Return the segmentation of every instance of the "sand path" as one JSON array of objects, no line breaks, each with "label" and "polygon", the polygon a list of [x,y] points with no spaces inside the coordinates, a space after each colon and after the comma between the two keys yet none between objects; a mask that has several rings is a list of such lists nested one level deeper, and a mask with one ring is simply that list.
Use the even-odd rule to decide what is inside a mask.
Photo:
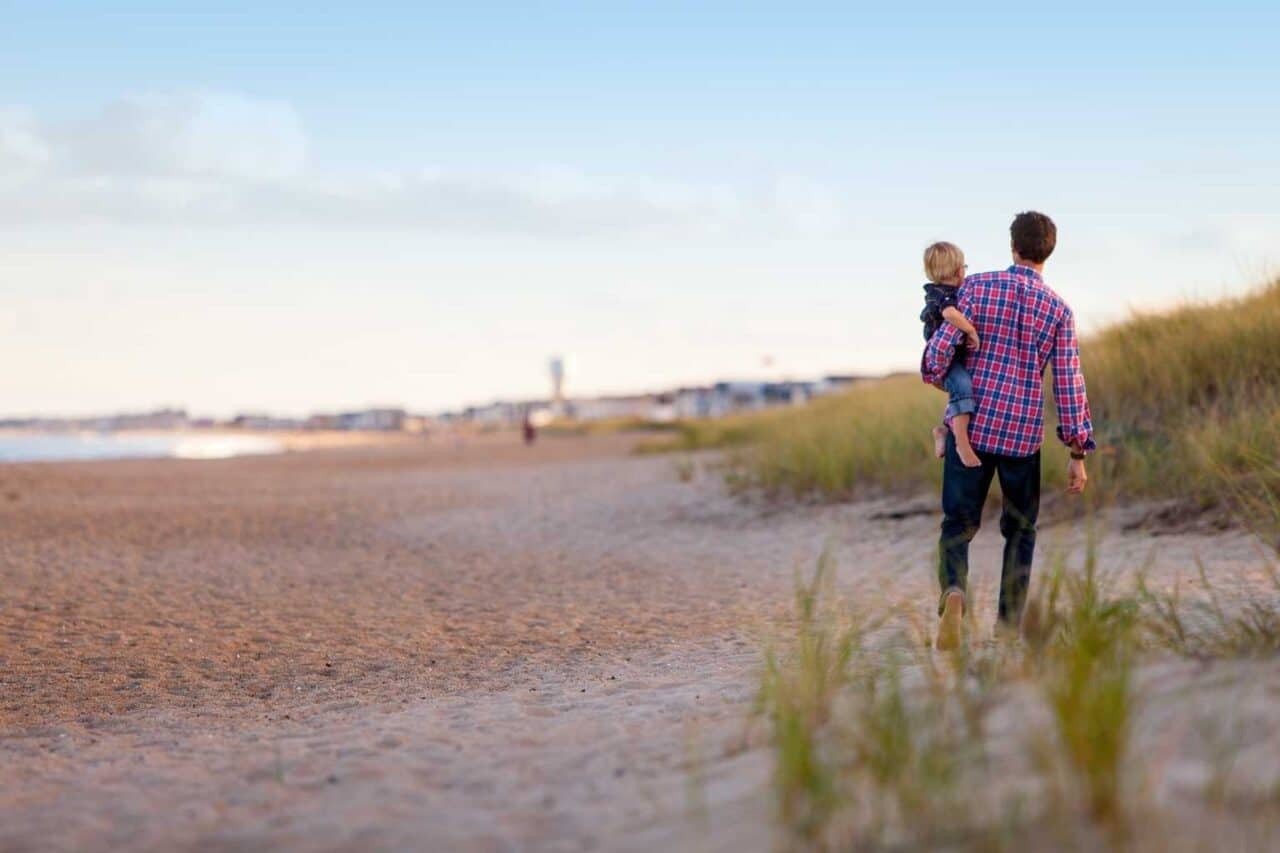
[{"label": "sand path", "polygon": [[[503,439],[208,462],[153,461],[11,467],[1,472],[0,645],[0,849],[478,849],[769,849],[766,753],[741,747],[765,627],[786,613],[794,568],[808,568],[825,544],[836,555],[845,592],[917,601],[923,619],[933,604],[933,516],[881,517],[920,502],[884,501],[774,512],[727,498],[714,472],[680,483],[670,459],[629,457],[627,438],[545,440],[531,451]],[[1115,533],[1105,539],[1104,559],[1121,570],[1149,562],[1162,582],[1190,571],[1198,553],[1230,584],[1248,589],[1257,551],[1240,535],[1160,537]],[[993,588],[1000,538],[991,529],[974,548],[975,586]],[[1045,549],[1078,550],[1081,533],[1070,525],[1044,534]]]}]

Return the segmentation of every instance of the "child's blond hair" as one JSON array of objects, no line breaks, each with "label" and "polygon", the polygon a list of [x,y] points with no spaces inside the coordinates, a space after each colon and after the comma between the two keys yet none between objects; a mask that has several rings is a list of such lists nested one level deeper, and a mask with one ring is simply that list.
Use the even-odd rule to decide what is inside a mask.
[{"label": "child's blond hair", "polygon": [[963,272],[965,260],[963,252],[954,244],[942,241],[934,243],[926,248],[923,256],[925,272],[931,282],[940,282]]}]

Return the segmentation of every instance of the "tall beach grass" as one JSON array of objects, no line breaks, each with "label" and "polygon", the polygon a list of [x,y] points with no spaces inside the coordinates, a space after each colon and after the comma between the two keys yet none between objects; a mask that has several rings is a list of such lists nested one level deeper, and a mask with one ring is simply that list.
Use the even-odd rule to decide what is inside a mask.
[{"label": "tall beach grass", "polygon": [[[1137,314],[1082,341],[1082,358],[1101,452],[1090,471],[1098,488],[1128,496],[1177,499],[1201,505],[1231,501],[1255,501],[1280,482],[1280,280],[1245,296],[1209,304],[1188,304],[1170,312]],[[775,496],[840,501],[866,489],[915,490],[938,483],[942,468],[933,457],[930,430],[938,421],[946,398],[912,376],[899,376],[860,385],[839,396],[819,399],[806,406],[720,420],[681,424],[675,436],[648,444],[648,449],[696,449],[718,447],[730,449],[730,482]],[[1052,438],[1046,442],[1045,477],[1050,489],[1062,482],[1067,454]],[[1045,394],[1049,436],[1055,423],[1051,394]]]},{"label": "tall beach grass", "polygon": [[[773,752],[776,813],[784,848],[800,850],[1013,850],[1036,849],[1183,850],[1216,849],[1223,820],[1232,826],[1225,849],[1245,849],[1280,826],[1280,781],[1233,779],[1233,770],[1250,748],[1248,737],[1221,727],[1206,753],[1189,746],[1179,759],[1201,761],[1203,788],[1185,788],[1173,802],[1153,795],[1150,785],[1189,726],[1220,716],[1224,695],[1207,668],[1209,661],[1272,658],[1280,651],[1280,584],[1272,558],[1259,554],[1275,584],[1275,594],[1226,605],[1205,576],[1186,599],[1159,594],[1100,572],[1094,543],[1079,567],[1057,559],[1029,601],[1024,640],[970,641],[955,652],[935,653],[911,603],[838,600],[830,557],[823,556],[811,581],[797,582],[795,618],[767,650],[756,716],[767,723]],[[1166,669],[1181,656],[1198,661],[1192,668]],[[1161,679],[1143,675],[1152,666],[1166,666]],[[1170,701],[1181,708],[1169,722]],[[1206,700],[1186,691],[1206,689]]]}]

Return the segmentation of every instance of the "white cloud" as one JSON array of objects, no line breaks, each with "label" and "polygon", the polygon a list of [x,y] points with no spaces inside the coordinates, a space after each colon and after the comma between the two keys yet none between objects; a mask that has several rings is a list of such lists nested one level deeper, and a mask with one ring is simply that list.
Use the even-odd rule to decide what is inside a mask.
[{"label": "white cloud", "polygon": [[49,129],[49,135],[56,146],[59,168],[78,174],[121,176],[192,176],[253,180],[282,178],[301,174],[306,164],[307,140],[296,112],[287,104],[220,94],[187,93],[138,95],[120,99],[89,120]]},{"label": "white cloud", "polygon": [[838,229],[848,222],[839,200],[822,186],[792,177],[748,187],[588,175],[568,167],[543,165],[501,174],[475,174],[428,167],[402,174],[371,168],[366,175],[328,175],[308,163],[308,140],[297,113],[287,104],[218,93],[143,94],[122,98],[86,120],[60,124],[42,123],[21,110],[0,113],[0,188],[0,226],[86,221],[116,224],[279,225],[325,228],[407,228],[482,234],[501,233],[573,236],[661,232],[667,234],[772,233]]},{"label": "white cloud", "polygon": [[836,233],[850,225],[847,206],[826,185],[805,177],[793,175],[783,175],[776,180],[772,188],[772,204],[786,220],[805,232],[824,235]]},{"label": "white cloud", "polygon": [[12,109],[8,110],[0,109],[0,176],[28,173],[47,164],[52,155],[40,133],[33,116],[28,111]]}]

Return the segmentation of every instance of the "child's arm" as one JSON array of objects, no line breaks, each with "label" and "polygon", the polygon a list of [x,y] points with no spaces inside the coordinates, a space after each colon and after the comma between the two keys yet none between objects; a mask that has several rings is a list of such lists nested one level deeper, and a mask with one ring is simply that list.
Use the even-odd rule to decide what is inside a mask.
[{"label": "child's arm", "polygon": [[954,306],[948,306],[942,310],[941,315],[949,324],[959,329],[966,335],[970,349],[979,350],[980,340],[976,329],[964,314]]}]

